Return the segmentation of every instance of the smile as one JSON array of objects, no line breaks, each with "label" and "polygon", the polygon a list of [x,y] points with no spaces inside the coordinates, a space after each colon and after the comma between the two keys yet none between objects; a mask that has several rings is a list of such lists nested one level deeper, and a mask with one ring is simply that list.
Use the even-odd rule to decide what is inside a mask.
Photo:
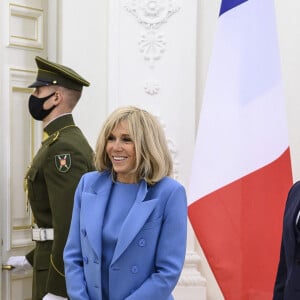
[{"label": "smile", "polygon": [[113,159],[116,161],[122,161],[126,159],[128,157],[120,156],[113,156]]}]

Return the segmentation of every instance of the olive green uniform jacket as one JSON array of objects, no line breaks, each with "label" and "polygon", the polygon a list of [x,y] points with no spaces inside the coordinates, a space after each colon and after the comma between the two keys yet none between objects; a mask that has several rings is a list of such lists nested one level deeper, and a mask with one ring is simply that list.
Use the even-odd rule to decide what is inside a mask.
[{"label": "olive green uniform jacket", "polygon": [[71,218],[75,190],[82,175],[87,172],[94,170],[93,157],[93,151],[79,128],[75,126],[72,115],[68,114],[60,117],[51,122],[44,130],[47,135],[33,161],[25,177],[25,181],[27,188],[28,198],[33,214],[35,224],[40,228],[54,228],[54,239],[49,241],[37,241],[35,249],[26,255],[27,260],[33,265],[33,300],[40,300],[45,294],[50,293],[64,297],[67,297],[64,273],[63,252],[66,240],[68,235]]}]

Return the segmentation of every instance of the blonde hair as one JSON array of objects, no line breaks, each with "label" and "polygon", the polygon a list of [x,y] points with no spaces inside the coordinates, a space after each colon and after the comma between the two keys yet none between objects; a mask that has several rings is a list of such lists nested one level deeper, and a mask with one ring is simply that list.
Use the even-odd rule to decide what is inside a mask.
[{"label": "blonde hair", "polygon": [[163,129],[156,117],[146,111],[133,106],[129,106],[127,107],[122,107],[117,109],[108,117],[103,126],[96,143],[95,164],[96,169],[99,171],[110,170],[113,174],[112,164],[106,152],[106,146],[108,138],[117,125],[123,121],[127,121],[128,130],[135,147],[136,157],[136,161],[135,168],[131,171],[137,174],[137,181],[143,179],[149,184],[153,184],[161,180],[164,176],[168,176],[172,175],[173,169],[173,162],[167,144],[166,138]]}]

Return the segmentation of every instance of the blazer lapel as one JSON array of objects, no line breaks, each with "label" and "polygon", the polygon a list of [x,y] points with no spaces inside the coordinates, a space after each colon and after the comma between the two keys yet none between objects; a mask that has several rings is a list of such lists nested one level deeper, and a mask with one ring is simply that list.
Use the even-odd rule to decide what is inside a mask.
[{"label": "blazer lapel", "polygon": [[155,207],[158,200],[156,199],[150,199],[146,201],[142,201],[145,199],[148,189],[147,188],[147,183],[144,181],[142,181],[138,192],[136,200],[133,206],[125,220],[121,228],[113,257],[111,263],[112,265],[116,261],[125,250],[140,230]]},{"label": "blazer lapel", "polygon": [[95,182],[93,191],[95,193],[86,193],[84,197],[85,197],[85,207],[82,207],[84,222],[88,239],[92,247],[96,254],[100,257],[101,253],[102,241],[102,229],[104,216],[106,207],[109,200],[110,193],[112,185],[111,180],[107,177],[101,178]]}]

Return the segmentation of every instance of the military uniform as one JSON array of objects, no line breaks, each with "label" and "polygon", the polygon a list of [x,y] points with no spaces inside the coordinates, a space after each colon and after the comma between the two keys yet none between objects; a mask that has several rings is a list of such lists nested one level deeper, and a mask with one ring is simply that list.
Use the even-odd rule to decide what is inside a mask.
[{"label": "military uniform", "polygon": [[[49,123],[44,129],[45,137],[26,174],[25,180],[28,198],[32,211],[36,228],[33,229],[33,238],[36,242],[36,248],[25,256],[33,267],[33,300],[41,300],[46,293],[67,297],[64,273],[63,252],[66,240],[68,235],[72,212],[74,193],[80,178],[85,173],[94,170],[93,157],[93,151],[81,131],[74,123],[72,114],[68,113],[61,116]],[[40,69],[37,80],[31,87],[46,85],[48,80],[49,85],[56,84],[69,87],[71,81],[71,89],[81,88],[84,83],[79,75],[60,65],[38,58],[37,62]],[[64,71],[67,71],[69,78],[65,79]]]}]

